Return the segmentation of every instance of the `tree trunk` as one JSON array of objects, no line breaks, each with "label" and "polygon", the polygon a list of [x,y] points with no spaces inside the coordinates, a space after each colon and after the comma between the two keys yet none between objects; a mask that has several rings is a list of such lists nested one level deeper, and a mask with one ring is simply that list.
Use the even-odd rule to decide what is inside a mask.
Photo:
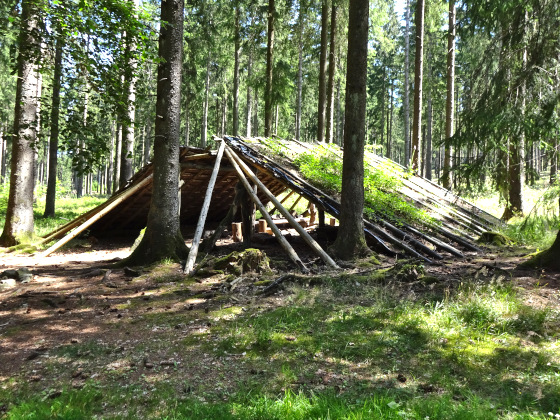
[{"label": "tree trunk", "polygon": [[267,47],[266,79],[265,94],[265,124],[264,133],[265,137],[270,137],[272,133],[273,107],[272,99],[273,89],[273,69],[274,35],[275,16],[276,12],[275,7],[275,0],[269,0],[268,11],[268,24]]},{"label": "tree trunk", "polygon": [[433,106],[432,102],[431,93],[430,93],[428,98],[427,105],[427,125],[426,146],[425,169],[425,176],[428,180],[432,180],[432,135],[433,127],[432,129],[433,119]]},{"label": "tree trunk", "polygon": [[151,142],[151,124],[148,124],[145,137],[144,138],[143,149],[144,161],[146,165],[150,162]]},{"label": "tree trunk", "polygon": [[[386,98],[386,83],[387,73],[385,65],[383,68],[383,74],[380,105],[381,111],[381,116],[379,120],[380,140],[380,144],[382,145],[384,144],[385,136],[386,104],[385,106]],[[375,139],[374,142],[375,144]]]},{"label": "tree trunk", "polygon": [[60,93],[62,78],[62,66],[63,40],[59,37],[56,41],[54,67],[52,94],[51,122],[50,133],[49,156],[49,168],[44,217],[55,217],[55,211],[56,189],[57,177],[57,165],[58,161],[57,156],[58,149],[60,102]]},{"label": "tree trunk", "polygon": [[[246,84],[247,88],[246,107],[246,136],[251,138],[252,130],[252,122],[253,116],[252,112],[253,108],[252,91],[251,87],[252,81],[253,52],[253,46],[250,38],[248,49],[247,76]],[[255,24],[253,15],[251,18],[251,25]]]},{"label": "tree trunk", "polygon": [[340,258],[349,259],[369,252],[365,241],[363,220],[364,190],[363,182],[364,172],[365,117],[366,111],[367,54],[369,7],[369,0],[350,0],[349,11],[346,98],[344,138],[344,146],[340,225],[336,241],[333,246],[334,253]]},{"label": "tree trunk", "polygon": [[304,20],[303,5],[303,1],[300,0],[299,6],[298,25],[298,73],[297,78],[296,121],[295,137],[297,141],[300,141],[301,123],[302,101],[303,74],[303,30]]},{"label": "tree trunk", "polygon": [[5,138],[6,136],[6,127],[7,126],[3,125],[0,131],[0,183],[4,184],[6,173],[6,163],[7,153],[6,155],[7,142]]},{"label": "tree trunk", "polygon": [[424,12],[425,4],[424,0],[417,0],[415,21],[416,31],[416,44],[415,67],[414,105],[413,116],[412,156],[412,167],[413,171],[418,170],[419,164],[419,151],[422,122],[422,102],[423,68],[424,30]]},{"label": "tree trunk", "polygon": [[135,77],[136,63],[134,58],[135,44],[127,33],[127,42],[125,55],[129,58],[127,67],[125,70],[125,88],[126,96],[127,116],[122,125],[122,143],[120,181],[119,187],[123,187],[133,174],[134,135],[135,105],[135,100],[136,96],[135,87],[136,82]]},{"label": "tree trunk", "polygon": [[[509,197],[508,204],[501,218],[506,221],[517,215],[523,215],[524,211],[523,204],[523,184],[525,177],[525,133],[523,128],[521,133],[514,138],[510,139],[509,156],[509,169],[508,173],[509,187]],[[526,97],[526,86],[524,82],[519,89],[517,99],[521,107],[521,114],[525,115]],[[525,70],[527,63],[527,50],[525,48],[522,54],[523,66]]]},{"label": "tree trunk", "polygon": [[410,163],[410,97],[409,99],[410,78],[409,74],[410,70],[410,0],[406,0],[405,15],[405,52],[404,75],[404,102],[403,106],[404,110],[404,160],[405,160],[404,164],[407,168]]},{"label": "tree trunk", "polygon": [[557,164],[558,160],[558,135],[555,135],[553,139],[553,147],[551,151],[549,152],[550,154],[550,181],[549,179],[550,184],[553,184],[557,182],[557,174],[558,168]]},{"label": "tree trunk", "polygon": [[540,269],[550,269],[556,271],[560,271],[560,230],[554,242],[550,248],[537,254],[529,260],[521,264],[521,267],[524,267]]},{"label": "tree trunk", "polygon": [[115,127],[116,123],[115,121],[111,123],[111,140],[109,154],[109,158],[106,167],[106,176],[105,180],[106,186],[106,194],[111,195],[113,191],[112,188],[112,181],[113,167],[115,148]]},{"label": "tree trunk", "polygon": [[26,237],[34,234],[33,196],[34,144],[36,140],[36,124],[38,101],[36,96],[37,80],[37,72],[36,57],[40,42],[37,36],[38,32],[38,2],[31,0],[23,0],[21,6],[21,20],[22,24],[19,36],[19,53],[17,61],[18,74],[14,114],[14,135],[12,145],[10,184],[8,203],[4,228],[0,240],[0,246],[12,246],[17,244]]},{"label": "tree trunk", "polygon": [[[187,90],[185,93],[185,128],[184,145],[188,147],[190,144],[190,92]],[[144,140],[143,144],[144,158],[143,158],[146,163],[149,161],[149,157],[146,161],[145,146],[146,142]],[[148,155],[149,156],[149,152]]]},{"label": "tree trunk", "polygon": [[451,189],[452,182],[451,175],[451,160],[452,150],[450,140],[454,133],[454,115],[455,99],[454,95],[455,89],[455,41],[456,25],[455,27],[456,15],[455,0],[449,0],[449,19],[448,32],[447,55],[447,88],[446,111],[445,142],[444,162],[443,165],[442,184],[445,189]]},{"label": "tree trunk", "polygon": [[120,181],[121,152],[122,148],[122,125],[119,121],[116,125],[115,144],[115,152],[113,170],[113,192],[115,192],[119,189]]},{"label": "tree trunk", "polygon": [[163,118],[156,118],[155,129],[153,191],[148,217],[147,227],[140,244],[126,260],[125,264],[145,264],[167,258],[175,259],[186,258],[188,252],[180,231],[178,187],[180,169],[179,156],[180,130],[180,107],[183,36],[183,0],[168,0],[161,3],[161,21],[169,24],[160,26],[159,49],[159,56],[161,60],[158,67],[156,114]]},{"label": "tree trunk", "polygon": [[235,40],[234,63],[234,71],[233,102],[233,126],[232,131],[234,136],[239,136],[239,70],[240,52],[241,48],[240,43],[240,38],[239,5],[237,5],[235,9]]},{"label": "tree trunk", "polygon": [[336,108],[336,142],[340,147],[342,144],[342,131],[343,133],[341,118],[341,113],[342,115],[341,108],[341,82],[340,77],[337,80],[337,85]]},{"label": "tree trunk", "polygon": [[390,78],[390,97],[389,122],[389,126],[387,136],[387,158],[392,159],[392,132],[393,128],[394,100],[393,96],[394,94],[394,80]]},{"label": "tree trunk", "polygon": [[209,96],[210,72],[210,50],[209,48],[207,59],[206,75],[205,84],[205,94],[204,99],[202,120],[201,139],[201,147],[206,148],[207,139],[208,123],[208,118]]},{"label": "tree trunk", "polygon": [[321,43],[319,67],[318,106],[317,133],[317,141],[322,143],[325,139],[325,128],[326,106],[326,94],[327,60],[328,36],[328,0],[322,0],[322,6],[321,13],[322,17],[321,22]]},{"label": "tree trunk", "polygon": [[337,22],[336,18],[337,12],[337,7],[335,1],[333,1],[331,11],[331,31],[330,36],[329,59],[329,68],[327,89],[326,132],[326,137],[325,139],[327,143],[333,143],[334,104],[334,82],[336,66],[336,55],[335,51],[336,41],[336,28]]}]

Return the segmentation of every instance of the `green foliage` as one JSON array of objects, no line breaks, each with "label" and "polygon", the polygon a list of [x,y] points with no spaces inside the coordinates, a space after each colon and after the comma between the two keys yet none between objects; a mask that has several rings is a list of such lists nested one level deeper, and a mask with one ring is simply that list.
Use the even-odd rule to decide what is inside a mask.
[{"label": "green foliage", "polygon": [[[395,222],[404,221],[409,223],[420,222],[433,222],[429,216],[423,211],[418,209],[405,200],[399,192],[399,187],[403,184],[400,180],[381,167],[374,167],[366,161],[364,171],[365,206],[364,211],[366,217],[373,218],[380,216]],[[297,156],[294,162],[304,177],[321,188],[332,194],[340,194],[342,182],[342,159],[336,157],[334,145],[329,148],[316,147],[311,151]]]}]

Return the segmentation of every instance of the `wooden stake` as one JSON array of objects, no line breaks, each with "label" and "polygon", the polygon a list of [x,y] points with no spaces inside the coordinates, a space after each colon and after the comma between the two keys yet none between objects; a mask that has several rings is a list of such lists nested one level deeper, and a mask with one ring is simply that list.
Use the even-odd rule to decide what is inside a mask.
[{"label": "wooden stake", "polygon": [[208,184],[205,197],[191,246],[184,270],[184,273],[188,275],[192,272],[197,255],[199,246],[203,231],[205,222],[210,205],[212,194],[219,170],[225,147],[225,142],[222,140],[218,150],[215,163],[214,168],[209,181]]},{"label": "wooden stake", "polygon": [[242,227],[242,223],[240,222],[234,222],[236,223],[232,223],[231,227],[232,233],[233,242],[242,242],[243,240]]},{"label": "wooden stake", "polygon": [[230,160],[234,159],[253,183],[259,187],[272,202],[275,206],[304,240],[323,260],[326,264],[333,268],[339,268],[337,264],[293,217],[268,189],[253,173],[250,169],[238,156],[234,154],[228,146],[226,146],[226,151]]},{"label": "wooden stake", "polygon": [[45,257],[49,255],[77,236],[90,226],[112,210],[118,205],[132,195],[151,181],[153,175],[151,174],[143,180],[129,189],[123,191],[119,197],[112,201],[109,205],[105,206],[102,210],[95,214],[77,228],[43,252],[39,254],[39,257]]},{"label": "wooden stake", "polygon": [[274,233],[274,234],[282,247],[288,254],[290,258],[303,273],[308,273],[309,271],[291,246],[278,229],[264,206],[258,197],[253,191],[253,189],[244,175],[241,169],[233,156],[233,152],[230,151],[229,147],[226,147],[225,152],[230,162],[234,167],[238,175],[239,179],[242,183],[254,202]]}]

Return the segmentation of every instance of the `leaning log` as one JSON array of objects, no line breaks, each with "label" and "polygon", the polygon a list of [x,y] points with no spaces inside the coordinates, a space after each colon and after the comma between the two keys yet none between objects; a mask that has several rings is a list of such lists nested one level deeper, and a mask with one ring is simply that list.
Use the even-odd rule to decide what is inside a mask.
[{"label": "leaning log", "polygon": [[258,197],[254,192],[252,188],[232,154],[226,147],[225,152],[230,162],[236,171],[240,180],[253,201],[256,205],[272,230],[282,248],[286,251],[290,258],[302,272],[307,273],[309,271],[305,265],[280,231],[273,222],[273,221],[266,209]]},{"label": "leaning log", "polygon": [[231,156],[241,168],[246,175],[270,200],[282,215],[287,219],[290,224],[298,233],[302,238],[312,249],[316,254],[320,256],[326,264],[333,268],[339,268],[335,262],[294,218],[259,179],[254,174],[241,158],[233,153],[229,147],[227,147],[228,154],[228,158]]},{"label": "leaning log", "polygon": [[40,257],[46,257],[67,243],[72,239],[76,237],[87,228],[100,219],[128,198],[146,185],[151,181],[153,175],[151,173],[150,175],[134,186],[126,190],[108,205],[98,212],[59,241],[54,244],[46,250],[39,254]]},{"label": "leaning log", "polygon": [[191,273],[198,253],[199,246],[203,231],[214,188],[225,147],[225,142],[222,140],[218,150],[213,170],[210,179],[208,183],[207,190],[193,239],[187,260],[183,271],[187,275]]}]

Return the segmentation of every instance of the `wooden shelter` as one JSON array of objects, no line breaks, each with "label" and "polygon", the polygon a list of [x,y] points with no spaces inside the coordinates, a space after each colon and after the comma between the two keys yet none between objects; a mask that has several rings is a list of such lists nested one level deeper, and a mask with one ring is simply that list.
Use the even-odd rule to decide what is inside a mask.
[{"label": "wooden shelter", "polygon": [[[408,175],[402,182],[401,192],[410,203],[423,208],[433,216],[443,222],[440,226],[414,226],[401,223],[398,227],[390,220],[377,215],[365,221],[365,231],[370,244],[379,251],[394,255],[402,253],[430,262],[450,255],[461,257],[467,252],[479,251],[473,240],[483,232],[492,229],[501,222],[496,218],[432,182],[414,175]],[[236,137],[225,137],[227,159],[216,166],[215,184],[206,216],[207,222],[220,222],[227,214],[234,200],[238,180],[242,177],[239,166],[243,167],[249,178],[253,177],[252,185],[259,184],[256,190],[258,199],[264,206],[287,190],[312,203],[322,217],[326,212],[335,218],[339,218],[340,206],[338,201],[299,176],[292,163],[293,156],[325,145],[277,139],[243,139]],[[56,239],[73,237],[86,226],[91,235],[98,237],[128,234],[134,237],[145,226],[151,198],[153,166],[148,164],[133,176],[126,185],[115,193],[108,201],[45,237],[45,243]],[[182,226],[195,225],[199,218],[205,197],[206,188],[213,173],[217,152],[190,147],[182,147],[180,153],[180,220]],[[390,160],[368,153],[366,163],[373,166],[381,165],[396,176],[403,176],[403,168]],[[331,148],[329,152],[336,158],[341,158],[342,152]],[[263,153],[271,150],[273,146],[274,158]]]}]

